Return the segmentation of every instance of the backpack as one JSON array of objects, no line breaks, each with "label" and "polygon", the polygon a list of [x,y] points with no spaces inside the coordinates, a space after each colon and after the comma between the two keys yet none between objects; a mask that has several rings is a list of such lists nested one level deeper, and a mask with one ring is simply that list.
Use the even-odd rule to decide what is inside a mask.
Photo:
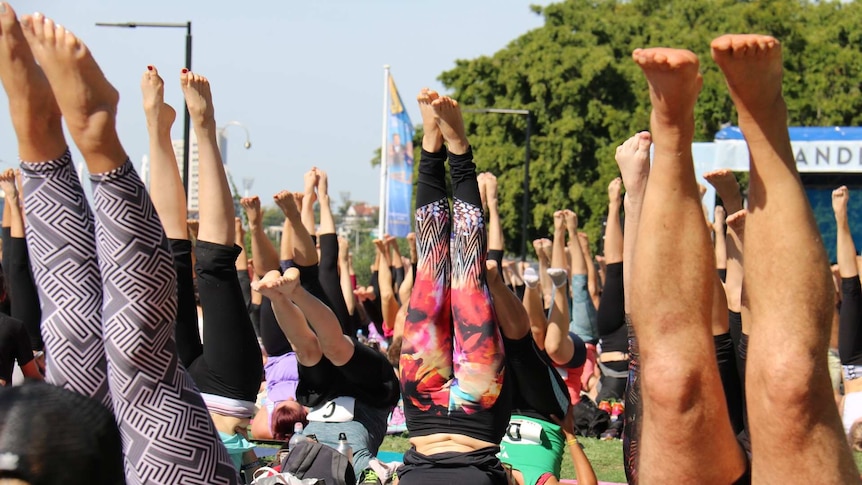
[{"label": "backpack", "polygon": [[610,416],[606,411],[599,409],[595,403],[587,396],[581,395],[578,403],[573,406],[574,427],[577,434],[586,437],[597,438],[610,426]]},{"label": "backpack", "polygon": [[283,460],[281,468],[282,473],[288,473],[300,479],[311,478],[321,480],[327,485],[354,485],[356,481],[354,470],[347,457],[330,447],[313,441],[302,441],[296,445]]}]

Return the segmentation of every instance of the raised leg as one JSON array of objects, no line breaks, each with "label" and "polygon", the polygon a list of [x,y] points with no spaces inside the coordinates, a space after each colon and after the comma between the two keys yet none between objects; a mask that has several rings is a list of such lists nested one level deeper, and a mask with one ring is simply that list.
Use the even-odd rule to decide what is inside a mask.
[{"label": "raised leg", "polygon": [[[853,463],[833,400],[826,359],[833,311],[833,293],[826,256],[811,210],[798,176],[787,129],[787,110],[781,93],[782,59],[780,43],[772,37],[753,35],[726,35],[712,41],[712,55],[724,74],[751,154],[749,212],[746,223],[745,260],[745,284],[754,325],[749,343],[746,386],[753,459],[753,481],[841,483],[859,483],[859,474]],[[799,459],[818,464],[817,469],[792,470]],[[793,457],[786,453],[786,443],[796,443]]]},{"label": "raised leg", "polygon": [[[631,315],[640,351],[643,415],[638,473],[644,482],[668,483],[673,482],[732,483],[745,472],[745,462],[730,426],[714,354],[711,324],[713,295],[714,259],[703,216],[690,148],[694,133],[694,105],[702,84],[696,56],[687,50],[659,49],[634,50],[633,57],[645,73],[649,86],[652,105],[651,128],[655,146],[655,156],[644,196],[631,276]],[[675,272],[668,273],[665,267],[667,261],[678,262]],[[710,440],[702,439],[702,429],[711,429]],[[677,226],[687,227],[686,231],[676,231]],[[702,466],[705,462],[711,463],[707,470]]]}]

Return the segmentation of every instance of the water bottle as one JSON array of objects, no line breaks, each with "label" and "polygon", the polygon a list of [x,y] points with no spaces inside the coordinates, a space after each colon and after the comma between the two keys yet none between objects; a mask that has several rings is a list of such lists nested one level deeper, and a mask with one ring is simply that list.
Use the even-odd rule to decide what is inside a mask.
[{"label": "water bottle", "polygon": [[302,442],[306,440],[306,438],[303,434],[303,425],[300,421],[294,424],[294,431],[292,436],[289,441],[288,446],[288,450],[293,450],[295,446]]},{"label": "water bottle", "polygon": [[357,341],[363,344],[367,343],[367,339],[365,338],[363,329],[358,329],[356,335]]},{"label": "water bottle", "polygon": [[347,443],[346,433],[339,433],[338,444],[335,450],[347,457],[349,462],[352,464],[353,455],[351,446]]}]

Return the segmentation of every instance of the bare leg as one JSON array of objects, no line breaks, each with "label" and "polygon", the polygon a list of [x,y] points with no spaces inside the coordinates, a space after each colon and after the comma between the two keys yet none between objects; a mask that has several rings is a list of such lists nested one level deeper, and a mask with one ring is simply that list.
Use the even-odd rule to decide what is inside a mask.
[{"label": "bare leg", "polygon": [[[727,273],[724,287],[729,310],[738,313],[742,311],[743,265],[743,246],[745,222],[747,211],[742,210],[732,214],[726,219],[727,225],[726,245],[727,247]],[[745,318],[742,323],[745,325]]]},{"label": "bare leg", "polygon": [[390,249],[385,240],[374,240],[380,263],[378,267],[378,284],[380,292],[381,304],[381,309],[383,313],[384,327],[392,328],[398,309],[398,304],[395,297],[394,283],[392,277],[390,257]]},{"label": "bare leg", "polygon": [[[594,308],[598,306],[600,299],[598,277],[590,248],[590,243],[588,234],[584,232],[577,232],[577,240],[586,266],[588,285],[588,292],[593,302]],[[570,252],[574,252],[572,249]],[[574,267],[574,262],[572,266]]]},{"label": "bare leg", "polygon": [[170,131],[176,116],[175,110],[164,102],[164,83],[155,66],[148,66],[148,70],[143,75],[141,85],[143,96],[143,102],[149,136],[149,151],[151,171],[151,185],[154,189],[149,194],[158,213],[168,239],[188,240],[187,219],[187,207],[185,194],[172,144]]},{"label": "bare leg", "polygon": [[714,215],[714,221],[712,225],[712,229],[714,236],[714,248],[716,264],[716,269],[720,271],[727,269],[727,253],[725,233],[725,225],[726,213],[724,207],[720,206],[715,206]]},{"label": "bare leg", "polygon": [[541,350],[545,350],[545,345],[548,323],[546,315],[543,306],[542,295],[538,281],[538,276],[533,274],[532,279],[528,274],[524,279],[526,285],[523,300],[523,305],[527,312],[529,318],[532,334],[537,346]]},{"label": "bare leg", "polygon": [[282,191],[274,196],[275,203],[279,206],[287,219],[286,224],[289,223],[293,232],[293,258],[297,265],[304,266],[312,266],[318,264],[318,257],[315,245],[309,233],[304,225],[293,193],[286,191]]},{"label": "bare leg", "polygon": [[301,211],[301,217],[303,225],[311,236],[317,235],[313,207],[314,203],[317,199],[315,192],[319,179],[319,174],[315,166],[304,174],[304,189],[302,203],[300,207]]},{"label": "bare leg", "polygon": [[234,202],[232,197],[217,143],[217,131],[209,81],[204,76],[184,70],[180,77],[181,85],[189,111],[192,123],[198,142],[199,164],[200,224],[198,240],[225,246],[233,245],[235,240],[233,220],[235,216]]},{"label": "bare leg", "polygon": [[[639,473],[644,483],[696,482],[701,483],[733,483],[745,470],[744,459],[731,429],[714,353],[711,325],[713,294],[714,258],[704,222],[690,148],[694,133],[694,105],[702,84],[696,56],[688,50],[660,49],[634,50],[633,57],[646,74],[652,103],[651,128],[655,143],[655,159],[644,196],[639,232],[638,238],[631,276],[631,313],[640,348],[643,413]],[[672,260],[679,262],[674,272],[666,272],[665,263]],[[703,440],[702,429],[711,429],[710,439]]]},{"label": "bare leg", "polygon": [[485,191],[488,215],[488,246],[489,250],[504,250],[504,238],[499,215],[497,192],[497,179],[491,172],[482,173],[483,177],[483,184]]},{"label": "bare leg", "polygon": [[625,202],[625,237],[623,243],[623,276],[626,313],[631,314],[631,298],[633,290],[631,286],[635,247],[637,243],[644,198],[650,171],[649,158],[650,147],[652,140],[650,132],[640,132],[627,140],[617,148],[615,158],[620,169],[623,183],[626,189]]},{"label": "bare leg", "polygon": [[339,253],[338,257],[339,273],[339,278],[341,290],[350,315],[354,314],[356,304],[351,277],[351,267],[349,263],[350,258],[349,241],[343,237],[339,237],[338,240]]},{"label": "bare leg", "polygon": [[[603,248],[603,261],[605,265],[622,262],[624,258],[624,248],[623,233],[620,218],[620,210],[622,209],[623,201],[621,194],[622,184],[622,179],[618,177],[611,181],[608,187],[608,195],[609,199],[607,223]],[[645,186],[646,180],[640,185]]]},{"label": "bare leg", "polygon": [[[781,94],[782,60],[780,43],[772,37],[751,35],[727,35],[714,40],[711,45],[713,57],[725,75],[751,155],[749,213],[747,217],[745,252],[755,257],[746,257],[745,282],[754,322],[749,349],[746,385],[753,450],[753,482],[859,483],[859,474],[853,463],[833,401],[826,359],[833,311],[827,259],[806,197],[799,179],[789,141],[786,106]],[[817,469],[793,469],[800,459],[819,464]],[[796,444],[793,457],[786,453],[787,442]]]},{"label": "bare leg", "polygon": [[[61,123],[61,112],[48,80],[36,60],[29,44],[31,39],[38,44],[33,30],[34,18],[23,17],[24,28],[19,24],[15,13],[7,3],[3,3],[4,10],[0,17],[0,78],[9,99],[9,110],[17,137],[19,153],[24,171],[24,192],[28,214],[27,241],[33,273],[42,306],[41,328],[47,354],[47,380],[51,383],[93,398],[110,407],[111,401],[107,378],[107,365],[102,334],[101,311],[101,280],[97,264],[92,212],[85,198],[67,150]],[[62,221],[70,221],[59,237],[44,237],[53,234]],[[43,23],[44,17],[38,16],[38,23]]]},{"label": "bare leg", "polygon": [[548,324],[544,344],[545,349],[552,361],[559,365],[563,365],[570,361],[574,353],[574,345],[568,335],[569,331],[570,315],[568,301],[568,293],[566,256],[564,252],[566,232],[565,211],[559,210],[554,213],[554,235],[551,268],[564,274],[560,285],[552,280],[554,295],[552,305],[548,319]]},{"label": "bare leg", "polygon": [[242,225],[242,220],[238,217],[234,218],[235,240],[235,245],[241,248],[240,253],[236,260],[235,267],[238,272],[246,271],[247,273],[249,262],[245,247],[245,232]]},{"label": "bare leg", "polygon": [[526,336],[530,329],[529,317],[522,303],[518,300],[516,295],[504,285],[496,261],[488,260],[486,264],[489,288],[492,294],[495,310],[502,333],[507,339],[518,340]]},{"label": "bare leg", "polygon": [[317,336],[306,323],[306,319],[301,310],[290,300],[295,288],[299,287],[298,270],[292,267],[289,271],[292,278],[283,277],[279,271],[270,271],[259,281],[252,284],[252,289],[271,299],[273,311],[280,327],[296,353],[298,362],[305,366],[310,367],[319,363],[323,355]]},{"label": "bare leg", "polygon": [[258,277],[262,277],[270,271],[279,270],[279,256],[270,240],[266,234],[265,229],[262,224],[262,216],[260,200],[258,196],[243,198],[240,201],[241,206],[245,209],[248,221],[251,237],[252,255],[254,259],[254,267],[255,273]]},{"label": "bare leg", "polygon": [[[128,482],[178,483],[232,483],[236,472],[208,417],[203,401],[187,374],[179,366],[172,334],[176,307],[175,282],[167,240],[143,185],[125,155],[114,128],[117,95],[81,41],[43,16],[36,16],[26,22],[29,30],[25,34],[56,93],[62,93],[58,101],[73,137],[86,158],[94,188],[97,251],[105,298],[102,317],[105,347],[109,362],[109,380],[114,409],[123,437]],[[190,447],[177,447],[182,443],[195,443]]]}]

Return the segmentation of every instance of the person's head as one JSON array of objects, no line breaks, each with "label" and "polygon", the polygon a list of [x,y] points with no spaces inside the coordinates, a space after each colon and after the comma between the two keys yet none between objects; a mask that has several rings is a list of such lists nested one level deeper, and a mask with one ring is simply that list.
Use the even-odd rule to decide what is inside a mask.
[{"label": "person's head", "polygon": [[298,421],[304,426],[308,424],[307,417],[307,411],[304,406],[292,399],[288,399],[277,404],[272,413],[271,422],[273,438],[277,440],[288,440],[293,434],[295,425]]},{"label": "person's head", "polygon": [[30,381],[21,386],[0,390],[0,482],[16,479],[29,485],[52,484],[124,484],[122,444],[118,427],[111,412],[95,400],[46,383]]},{"label": "person's head", "polygon": [[862,452],[862,418],[861,418],[854,421],[850,428],[848,435],[848,440],[849,444],[854,451],[858,452]]}]

